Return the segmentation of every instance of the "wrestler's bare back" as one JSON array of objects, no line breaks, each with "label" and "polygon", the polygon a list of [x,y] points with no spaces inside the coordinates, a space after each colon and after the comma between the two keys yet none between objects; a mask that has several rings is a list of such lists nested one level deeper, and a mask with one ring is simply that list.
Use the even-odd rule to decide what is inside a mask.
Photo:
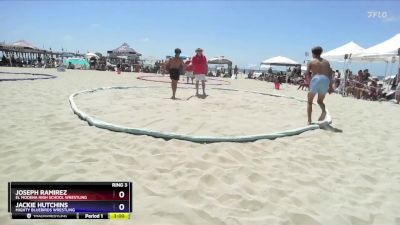
[{"label": "wrestler's bare back", "polygon": [[308,65],[308,69],[312,72],[312,75],[321,74],[327,76],[331,80],[332,70],[330,66],[330,63],[326,60],[322,58],[316,58],[312,60],[311,60]]}]

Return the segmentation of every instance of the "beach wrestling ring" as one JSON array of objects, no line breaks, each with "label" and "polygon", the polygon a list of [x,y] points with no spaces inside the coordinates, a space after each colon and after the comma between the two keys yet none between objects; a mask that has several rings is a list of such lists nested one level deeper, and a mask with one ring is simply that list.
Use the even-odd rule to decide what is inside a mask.
[{"label": "beach wrestling ring", "polygon": [[[137,77],[137,79],[147,81],[165,83],[171,83],[170,79],[168,75],[164,75],[166,76],[141,76]],[[211,82],[207,82],[207,86],[208,85],[229,85],[231,84],[230,81],[219,79],[209,77],[205,77],[207,81],[213,81]],[[187,84],[186,82],[178,82],[178,84],[191,85],[192,85],[191,83]],[[186,76],[182,75],[181,75],[180,79],[182,76],[186,81]]]},{"label": "beach wrestling ring", "polygon": [[[70,105],[74,113],[81,119],[87,122],[89,125],[108,130],[118,132],[122,132],[137,135],[145,135],[165,139],[165,140],[176,139],[199,143],[231,142],[250,142],[263,139],[268,139],[272,140],[278,138],[296,135],[300,134],[304,132],[314,130],[332,123],[332,120],[328,110],[324,121],[303,127],[267,134],[262,134],[238,136],[202,136],[190,135],[153,130],[141,128],[133,128],[107,122],[93,117],[80,110],[73,99],[77,96],[97,92],[105,90],[116,89],[122,90],[126,89],[155,88],[164,88],[166,87],[154,86],[130,86],[128,87],[103,87],[81,91],[71,94],[69,98]],[[281,95],[245,90],[221,88],[210,88],[214,90],[237,92],[244,92],[257,94],[281,98],[291,99],[303,102],[307,102],[307,101],[299,98]]]},{"label": "beach wrestling ring", "polygon": [[0,71],[0,74],[19,74],[35,76],[40,76],[42,77],[37,77],[19,78],[0,78],[0,82],[3,81],[12,81],[29,80],[33,80],[48,79],[52,79],[57,78],[57,76],[48,74],[30,73],[24,73],[8,72],[4,72]]}]

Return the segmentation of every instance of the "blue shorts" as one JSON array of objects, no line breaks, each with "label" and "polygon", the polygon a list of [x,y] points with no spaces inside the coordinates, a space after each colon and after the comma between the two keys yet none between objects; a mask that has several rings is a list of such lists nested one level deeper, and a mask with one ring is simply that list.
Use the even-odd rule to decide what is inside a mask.
[{"label": "blue shorts", "polygon": [[327,76],[319,74],[317,74],[313,76],[310,83],[310,92],[315,94],[324,95],[328,92],[330,81],[330,80]]}]

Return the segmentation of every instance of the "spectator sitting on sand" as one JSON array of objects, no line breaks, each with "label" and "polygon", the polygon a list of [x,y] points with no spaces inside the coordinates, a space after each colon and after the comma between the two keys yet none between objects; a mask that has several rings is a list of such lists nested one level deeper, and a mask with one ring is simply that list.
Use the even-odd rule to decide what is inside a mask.
[{"label": "spectator sitting on sand", "polygon": [[300,80],[300,86],[299,84],[298,90],[301,88],[302,91],[304,87],[305,88],[306,88],[307,91],[309,88],[309,76],[305,76],[305,73],[304,76],[302,80],[301,82]]},{"label": "spectator sitting on sand", "polygon": [[378,99],[378,87],[377,82],[376,80],[372,80],[370,85],[368,86],[369,90],[369,96],[368,96],[371,100],[375,100],[374,101]]},{"label": "spectator sitting on sand", "polygon": [[359,70],[357,76],[357,80],[360,81],[364,79],[363,76],[364,76],[362,70]]},{"label": "spectator sitting on sand", "polygon": [[368,69],[365,69],[363,72],[363,78],[362,82],[367,83],[371,75],[370,74],[368,71]]},{"label": "spectator sitting on sand", "polygon": [[5,55],[3,55],[2,58],[2,65],[6,65],[7,63],[7,59]]},{"label": "spectator sitting on sand", "polygon": [[73,64],[70,62],[69,61],[68,68],[69,69],[74,69],[75,68]]}]

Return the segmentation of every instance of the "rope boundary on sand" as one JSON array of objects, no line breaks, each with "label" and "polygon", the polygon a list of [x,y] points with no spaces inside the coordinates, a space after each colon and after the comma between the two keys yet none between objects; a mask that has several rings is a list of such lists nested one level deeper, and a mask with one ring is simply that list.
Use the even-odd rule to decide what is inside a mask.
[{"label": "rope boundary on sand", "polygon": [[[332,120],[328,110],[324,121],[306,126],[289,130],[267,134],[246,135],[240,136],[223,136],[219,137],[209,136],[199,136],[182,134],[152,130],[141,128],[133,128],[106,122],[93,117],[78,109],[74,100],[75,97],[79,95],[91,93],[104,90],[119,89],[153,88],[166,88],[159,86],[121,86],[115,87],[103,87],[76,92],[70,95],[69,98],[70,105],[74,113],[81,119],[87,122],[90,126],[94,126],[99,128],[117,132],[122,132],[137,135],[145,135],[165,139],[165,140],[176,139],[199,143],[231,142],[252,142],[257,140],[266,139],[273,140],[278,138],[297,135],[307,131],[318,129],[322,126],[331,124]],[[307,102],[306,100],[294,97],[247,90],[220,88],[212,88],[210,89],[229,91],[236,91],[252,93],[297,100],[303,102]]]},{"label": "rope boundary on sand", "polygon": [[[157,80],[147,79],[147,77],[155,77],[157,78],[162,76],[150,76],[145,75],[147,76],[138,76],[137,79],[147,81],[163,83],[170,83],[170,81],[165,81]],[[218,79],[207,77],[206,80],[211,80],[223,82],[219,84],[208,83],[207,85],[230,85],[231,83],[231,82],[226,80]],[[186,85],[186,83],[178,83],[181,84]],[[183,76],[185,75],[180,75]],[[163,76],[166,77],[168,76]]]},{"label": "rope boundary on sand", "polygon": [[48,79],[52,79],[57,78],[57,76],[49,74],[34,73],[14,72],[6,72],[0,71],[1,74],[20,74],[36,76],[42,76],[44,77],[24,78],[4,78],[6,79],[0,78],[0,82],[5,81],[11,81],[28,80],[33,80]]}]

